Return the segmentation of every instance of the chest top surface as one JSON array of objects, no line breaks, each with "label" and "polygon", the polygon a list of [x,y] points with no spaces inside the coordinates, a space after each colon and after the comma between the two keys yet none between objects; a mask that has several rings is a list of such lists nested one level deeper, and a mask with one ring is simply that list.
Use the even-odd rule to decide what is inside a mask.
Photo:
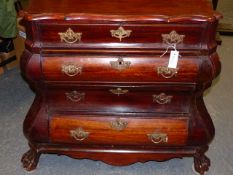
[{"label": "chest top surface", "polygon": [[154,0],[93,0],[59,0],[59,2],[55,0],[31,0],[28,8],[26,11],[28,15],[29,19],[38,19],[38,17],[47,17],[53,15],[53,18],[62,18],[72,16],[76,16],[76,18],[85,16],[98,17],[104,19],[111,19],[120,20],[132,18],[137,19],[158,20],[161,18],[194,18],[198,20],[206,20],[210,21],[214,19],[219,16],[214,11],[209,1],[207,0],[164,0],[160,1]]}]

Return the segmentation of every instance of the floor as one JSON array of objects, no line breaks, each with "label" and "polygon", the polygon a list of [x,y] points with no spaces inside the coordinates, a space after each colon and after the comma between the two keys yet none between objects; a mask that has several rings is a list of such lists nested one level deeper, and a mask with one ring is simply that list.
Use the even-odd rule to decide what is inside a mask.
[{"label": "floor", "polygon": [[233,1],[231,0],[219,0],[219,5],[218,3],[217,11],[223,14],[224,17],[221,22],[224,23],[231,23],[233,26]]},{"label": "floor", "polygon": [[[215,80],[211,89],[207,90],[205,97],[205,100],[207,108],[212,117],[216,130],[216,135],[207,154],[211,161],[211,166],[209,171],[206,175],[233,175],[233,140],[233,119],[232,115],[233,111],[233,56],[233,37],[222,36],[223,44],[218,50],[222,63],[222,71],[220,76]],[[20,70],[17,68],[7,72],[2,76],[0,76],[0,161],[0,175],[24,175],[29,174],[22,169],[20,161],[22,154],[28,150],[27,142],[22,133],[22,124],[25,116],[34,98],[34,94],[25,82],[20,75]],[[38,169],[31,174],[36,175],[193,175],[192,168],[193,158],[175,159],[161,163],[155,162],[139,163],[123,167],[116,167],[110,166],[98,161],[82,160],[76,160],[65,156],[47,155],[41,155]],[[228,5],[232,4],[232,0],[222,0],[228,2],[227,7],[223,8],[220,0],[220,7],[224,9],[229,9]]]}]

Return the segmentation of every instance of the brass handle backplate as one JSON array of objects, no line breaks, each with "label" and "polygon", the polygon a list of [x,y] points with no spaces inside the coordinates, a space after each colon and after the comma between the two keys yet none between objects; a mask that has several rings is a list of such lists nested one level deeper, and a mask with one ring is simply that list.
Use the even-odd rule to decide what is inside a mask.
[{"label": "brass handle backplate", "polygon": [[70,28],[68,28],[66,32],[63,33],[61,32],[57,34],[61,37],[60,38],[62,43],[63,41],[67,43],[72,44],[78,41],[79,42],[81,41],[82,33],[76,33]]},{"label": "brass handle backplate", "polygon": [[172,31],[168,34],[162,34],[162,36],[163,42],[169,45],[174,45],[175,43],[175,45],[183,42],[183,41],[185,37],[185,35],[180,35],[175,31],[174,30]]},{"label": "brass handle backplate", "polygon": [[74,130],[70,130],[70,136],[74,138],[74,139],[78,141],[82,141],[86,139],[86,137],[87,139],[90,133],[85,131],[80,127]]},{"label": "brass handle backplate", "polygon": [[129,68],[129,67],[131,63],[130,61],[124,61],[123,58],[118,58],[118,60],[116,61],[110,61],[110,64],[112,68],[120,71],[124,70],[128,68]]},{"label": "brass handle backplate", "polygon": [[168,143],[168,137],[166,133],[154,133],[146,135],[148,136],[149,140],[156,144],[164,143]]},{"label": "brass handle backplate", "polygon": [[128,93],[128,90],[126,89],[116,88],[118,89],[111,89],[109,90],[110,92],[119,96],[120,95]]},{"label": "brass handle backplate", "polygon": [[64,63],[66,64],[62,64],[61,69],[62,72],[71,77],[75,76],[79,74],[81,74],[82,70],[82,67],[80,66],[75,65],[77,64],[71,63]]},{"label": "brass handle backplate", "polygon": [[171,68],[164,66],[160,66],[162,67],[158,67],[157,70],[157,74],[162,76],[163,77],[167,79],[169,79],[177,75],[178,71],[178,68]]},{"label": "brass handle backplate", "polygon": [[116,30],[110,30],[111,36],[112,34],[112,37],[118,38],[120,41],[121,42],[123,38],[129,37],[131,35],[132,31],[133,30],[126,30],[121,26]]},{"label": "brass handle backplate", "polygon": [[115,130],[121,131],[125,129],[127,127],[128,123],[128,122],[123,120],[119,118],[119,119],[116,120],[111,122],[110,123],[111,128]]},{"label": "brass handle backplate", "polygon": [[155,102],[159,104],[167,104],[171,103],[171,98],[172,100],[173,96],[168,96],[164,93],[162,93],[158,95],[152,95],[153,99],[153,102]]},{"label": "brass handle backplate", "polygon": [[85,93],[81,92],[73,91],[71,92],[66,92],[65,94],[67,99],[69,99],[71,101],[76,103],[79,102],[85,98]]}]

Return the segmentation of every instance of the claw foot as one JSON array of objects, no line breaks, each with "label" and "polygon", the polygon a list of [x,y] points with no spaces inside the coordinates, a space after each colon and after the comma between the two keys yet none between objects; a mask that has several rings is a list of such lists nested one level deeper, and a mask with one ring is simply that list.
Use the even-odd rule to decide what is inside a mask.
[{"label": "claw foot", "polygon": [[203,151],[197,151],[197,152],[194,156],[194,167],[197,173],[198,172],[200,175],[204,175],[206,171],[210,170],[209,169],[210,164],[210,160],[209,158],[205,156]]},{"label": "claw foot", "polygon": [[26,171],[31,171],[35,169],[36,169],[37,165],[39,160],[40,154],[35,151],[31,149],[23,155],[21,161],[24,169],[28,170]]}]

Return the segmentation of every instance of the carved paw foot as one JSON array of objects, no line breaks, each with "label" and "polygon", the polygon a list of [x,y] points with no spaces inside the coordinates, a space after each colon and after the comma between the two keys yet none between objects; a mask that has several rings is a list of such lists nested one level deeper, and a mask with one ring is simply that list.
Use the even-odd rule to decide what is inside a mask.
[{"label": "carved paw foot", "polygon": [[206,171],[210,170],[209,169],[210,164],[210,160],[209,158],[205,156],[203,152],[197,152],[194,156],[194,167],[196,171],[197,172],[201,175],[204,175]]},{"label": "carved paw foot", "polygon": [[37,165],[39,160],[40,154],[35,151],[31,149],[23,155],[21,161],[24,169],[28,170],[26,171],[31,171],[35,169],[36,169]]}]

